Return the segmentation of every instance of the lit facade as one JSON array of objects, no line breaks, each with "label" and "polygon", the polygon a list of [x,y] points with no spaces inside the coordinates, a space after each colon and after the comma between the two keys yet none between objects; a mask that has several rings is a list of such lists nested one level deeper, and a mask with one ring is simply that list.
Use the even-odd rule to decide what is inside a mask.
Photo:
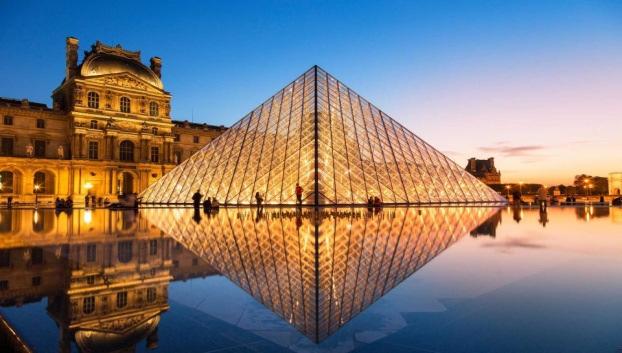
[{"label": "lit facade", "polygon": [[134,344],[145,338],[150,349],[157,346],[157,329],[161,313],[168,310],[168,287],[171,281],[217,274],[213,268],[148,223],[146,219],[133,211],[111,212],[104,210],[75,210],[69,215],[63,213],[57,214],[51,209],[34,210],[0,210],[0,306],[22,305],[48,298],[47,312],[59,326],[59,352],[70,352],[72,340],[84,352],[134,351]]},{"label": "lit facade", "polygon": [[622,172],[615,172],[613,173],[609,173],[609,183],[608,188],[610,196],[611,195],[621,195],[622,193]]},{"label": "lit facade", "polygon": [[304,190],[303,203],[310,205],[367,204],[369,197],[378,197],[386,204],[429,204],[483,202],[504,202],[503,198],[455,163],[323,70],[315,66],[259,106],[221,135],[142,193],[144,201],[150,203],[191,203],[192,194],[198,190],[204,195],[217,198],[222,204],[252,205],[256,192],[260,193],[266,204],[281,205],[296,203],[295,189],[297,182]]},{"label": "lit facade", "polygon": [[171,94],[165,90],[161,78],[162,63],[158,57],[151,58],[149,68],[141,62],[140,53],[126,50],[119,46],[111,47],[98,42],[85,54],[82,62],[78,65],[78,40],[70,37],[66,42],[66,65],[64,81],[52,92],[53,108],[26,100],[0,99],[0,199],[12,197],[14,202],[34,202],[36,192],[39,201],[49,202],[56,197],[72,196],[76,202],[81,202],[86,194],[113,200],[120,193],[140,192],[225,130],[220,127],[171,120]]}]

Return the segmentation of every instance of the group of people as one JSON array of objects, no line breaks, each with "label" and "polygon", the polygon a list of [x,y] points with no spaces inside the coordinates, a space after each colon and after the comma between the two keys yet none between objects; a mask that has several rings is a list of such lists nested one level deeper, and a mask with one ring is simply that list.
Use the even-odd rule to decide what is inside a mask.
[{"label": "group of people", "polygon": [[378,208],[382,207],[382,200],[377,196],[369,196],[367,204],[369,209],[374,208]]},{"label": "group of people", "polygon": [[95,195],[88,195],[88,193],[85,197],[85,202],[84,200],[85,207],[91,207],[89,206],[95,207],[96,205],[100,205],[107,206],[110,204],[110,200],[106,197],[107,198],[103,198],[99,197],[98,199]]},{"label": "group of people", "polygon": [[[207,197],[203,202],[203,208],[205,212],[209,212],[212,210],[218,210],[220,205],[219,202],[216,197]],[[200,208],[201,204],[201,200],[203,196],[198,189],[193,195],[192,197],[194,209],[197,210]]]},{"label": "group of people", "polygon": [[57,197],[55,200],[55,208],[58,210],[72,209],[73,207],[73,201],[71,197],[70,196],[66,198],[68,199],[62,199]]}]

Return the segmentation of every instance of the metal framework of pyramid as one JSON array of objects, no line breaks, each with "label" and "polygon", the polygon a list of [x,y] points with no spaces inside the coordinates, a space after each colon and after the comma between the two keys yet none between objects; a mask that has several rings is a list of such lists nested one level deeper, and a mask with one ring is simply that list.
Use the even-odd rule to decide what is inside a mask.
[{"label": "metal framework of pyramid", "polygon": [[429,204],[489,202],[505,202],[503,198],[437,150],[320,68],[314,66],[236,123],[221,135],[141,193],[143,203],[181,204],[192,202],[191,197],[198,190],[207,197],[216,197],[221,204],[238,205],[253,205],[255,193],[259,192],[267,205],[296,204],[295,187],[298,182],[303,189],[303,203],[309,205],[347,205],[366,204],[369,197],[378,197],[386,204]]},{"label": "metal framework of pyramid", "polygon": [[341,212],[327,207],[318,212],[313,208],[294,213],[288,209],[275,209],[259,217],[247,208],[227,209],[207,217],[200,217],[200,212],[185,208],[149,208],[141,211],[151,223],[208,263],[223,275],[316,343],[324,340],[460,239],[500,210],[490,207],[465,207],[385,208],[382,213],[372,214],[365,211],[353,212]]}]

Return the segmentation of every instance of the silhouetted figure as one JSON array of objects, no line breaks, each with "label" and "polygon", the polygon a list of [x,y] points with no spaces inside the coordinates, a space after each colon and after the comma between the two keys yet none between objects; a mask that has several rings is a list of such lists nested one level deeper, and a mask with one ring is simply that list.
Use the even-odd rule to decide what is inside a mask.
[{"label": "silhouetted figure", "polygon": [[13,198],[12,196],[8,196],[7,199],[7,208],[12,208],[12,204]]},{"label": "silhouetted figure", "polygon": [[90,196],[88,195],[86,195],[85,198],[85,207],[89,207],[90,200]]},{"label": "silhouetted figure", "polygon": [[219,209],[219,201],[215,198],[217,197],[213,197],[211,203],[212,209],[217,210]]},{"label": "silhouetted figure", "polygon": [[612,200],[612,205],[615,206],[622,206],[622,197],[617,197]]},{"label": "silhouetted figure", "polygon": [[522,200],[522,195],[520,191],[514,191],[512,195],[513,203],[516,205],[520,205]]},{"label": "silhouetted figure", "polygon": [[546,225],[549,221],[548,218],[548,214],[546,210],[546,205],[544,209],[544,211],[541,207],[539,214],[540,215],[539,222],[543,225],[541,226],[546,227]]},{"label": "silhouetted figure", "polygon": [[599,203],[604,204],[605,202],[604,196],[602,194],[599,199]]},{"label": "silhouetted figure", "polygon": [[522,219],[522,215],[521,217],[522,209],[519,207],[514,207],[513,210],[513,219],[519,224]]},{"label": "silhouetted figure", "polygon": [[262,206],[263,198],[262,198],[260,193],[258,192],[256,192],[255,196],[256,202],[258,207],[261,208]]},{"label": "silhouetted figure", "polygon": [[382,206],[382,202],[380,198],[376,196],[375,198],[374,196],[373,204],[375,208],[380,208]]},{"label": "silhouetted figure", "polygon": [[195,209],[200,209],[201,199],[203,197],[202,193],[201,195],[198,189],[193,195],[192,197],[193,203]]},{"label": "silhouetted figure", "polygon": [[94,208],[96,205],[96,197],[97,196],[93,195],[91,197],[91,204]]},{"label": "silhouetted figure", "polygon": [[212,205],[211,198],[209,197],[205,199],[203,203],[203,208],[205,213],[209,213],[211,211]]},{"label": "silhouetted figure", "polygon": [[65,203],[65,207],[68,209],[72,209],[73,207],[73,201],[70,195],[66,200]]},{"label": "silhouetted figure", "polygon": [[62,208],[64,207],[64,203],[61,199],[57,197],[55,200],[55,208],[58,209]]},{"label": "silhouetted figure", "polygon": [[200,213],[199,208],[195,208],[194,210],[193,219],[197,224],[200,224],[202,218]]},{"label": "silhouetted figure", "polygon": [[296,182],[295,192],[297,200],[297,204],[301,206],[302,204],[302,200],[303,188],[297,183]]},{"label": "silhouetted figure", "polygon": [[374,199],[371,195],[367,201],[368,210],[372,210],[373,208],[374,203]]}]

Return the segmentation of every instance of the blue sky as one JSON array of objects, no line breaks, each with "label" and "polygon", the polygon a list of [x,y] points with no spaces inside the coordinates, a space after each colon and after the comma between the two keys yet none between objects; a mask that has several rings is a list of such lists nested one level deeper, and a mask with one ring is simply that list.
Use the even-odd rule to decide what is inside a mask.
[{"label": "blue sky", "polygon": [[461,164],[470,156],[495,157],[507,181],[536,181],[546,174],[550,182],[568,182],[576,172],[602,174],[622,168],[622,156],[614,150],[622,147],[620,140],[622,105],[622,1],[283,1],[116,2],[68,2],[0,1],[0,42],[3,49],[0,61],[0,97],[28,98],[50,104],[50,94],[64,76],[64,38],[71,35],[80,39],[80,53],[97,40],[141,51],[144,63],[153,55],[162,57],[164,87],[173,94],[173,117],[228,126],[310,67],[316,63]]}]

